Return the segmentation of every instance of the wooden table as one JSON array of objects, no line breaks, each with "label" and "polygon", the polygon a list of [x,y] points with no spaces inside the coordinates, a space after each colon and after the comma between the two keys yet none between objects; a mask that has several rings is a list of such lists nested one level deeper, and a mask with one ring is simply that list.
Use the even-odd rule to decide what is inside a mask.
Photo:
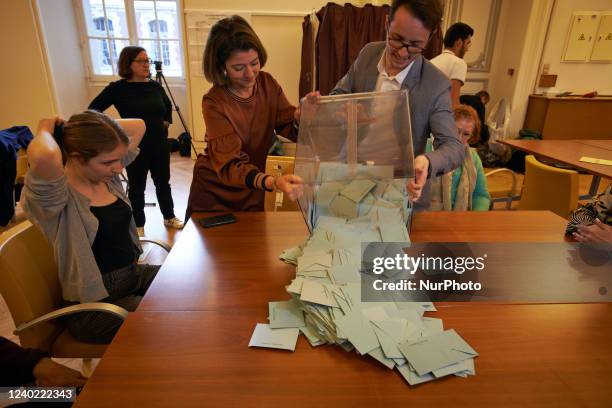
[{"label": "wooden table", "polygon": [[[279,262],[278,257],[284,249],[304,243],[308,233],[299,212],[236,213],[238,223],[206,230],[191,222],[185,228],[140,305],[138,311],[160,311],[240,309],[246,306],[258,307],[267,311],[267,302],[276,298],[287,298],[284,287],[295,277],[295,267]],[[412,224],[411,239],[416,242],[498,242],[501,238],[505,242],[559,242],[564,240],[566,221],[550,212],[534,211],[510,212],[416,213]]]},{"label": "wooden table", "polygon": [[596,158],[612,160],[612,140],[504,140],[500,142],[515,148],[550,160],[568,165],[578,170],[587,172],[593,175],[593,179],[590,188],[588,197],[596,196],[601,177],[612,178],[612,166],[580,162],[579,159],[584,156]]},{"label": "wooden table", "polygon": [[[190,221],[137,311],[130,314],[77,401],[77,407],[138,406],[156,407],[209,406],[373,407],[416,406],[496,407],[500,406],[543,407],[609,406],[612,402],[612,304],[497,305],[489,304],[444,305],[430,316],[442,318],[446,328],[454,328],[481,354],[476,360],[476,376],[465,379],[451,377],[410,388],[397,372],[389,371],[370,358],[363,358],[333,346],[312,347],[301,337],[294,353],[276,350],[247,348],[248,342],[256,323],[266,322],[268,301],[288,299],[284,287],[294,275],[294,269],[276,259],[282,249],[303,242],[308,232],[299,213],[237,213],[238,223],[204,231]],[[414,241],[529,242],[561,242],[566,221],[550,212],[518,212],[422,213],[415,215],[411,235]]]},{"label": "wooden table", "polygon": [[578,140],[578,143],[600,148],[608,151],[612,151],[612,140]]},{"label": "wooden table", "polygon": [[413,387],[408,386],[398,373],[388,370],[372,359],[345,352],[334,346],[312,347],[301,337],[294,353],[267,349],[251,349],[247,346],[256,322],[265,322],[266,305],[258,312],[139,312],[131,313],[78,399],[77,407],[438,407],[609,407],[612,401],[612,354],[610,347],[612,336],[612,304],[546,305],[496,305],[478,304],[443,308],[431,315],[444,319],[445,328],[454,328],[481,354],[476,360],[476,375],[467,379],[451,377]]}]

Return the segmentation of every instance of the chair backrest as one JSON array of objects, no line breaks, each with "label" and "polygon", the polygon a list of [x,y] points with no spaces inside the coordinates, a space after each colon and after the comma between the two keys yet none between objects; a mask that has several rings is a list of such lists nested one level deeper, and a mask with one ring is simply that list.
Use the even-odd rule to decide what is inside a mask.
[{"label": "chair backrest", "polygon": [[508,138],[508,132],[507,132],[510,119],[511,108],[509,103],[502,97],[492,108],[486,120],[486,125],[489,127],[490,139],[492,141],[504,140]]},{"label": "chair backrest", "polygon": [[[295,157],[285,156],[268,156],[266,162],[266,173],[278,177],[276,176],[293,173],[294,169]],[[266,192],[264,206],[265,211],[298,211],[299,207],[296,201],[290,201],[287,197],[283,195],[282,205],[276,207],[276,192]]]},{"label": "chair backrest", "polygon": [[26,151],[27,150],[21,149],[18,151],[18,155],[16,163],[16,183],[23,184],[25,176],[28,170],[28,159]]},{"label": "chair backrest", "polygon": [[525,159],[525,175],[522,194],[518,207],[519,210],[549,210],[566,219],[570,216],[571,212],[577,208],[578,202],[578,193],[579,180],[577,171],[561,169],[544,164],[540,162],[532,155],[528,155]]},{"label": "chair backrest", "polygon": [[[39,230],[29,221],[25,221],[4,232],[0,236],[0,292],[7,304],[16,326],[55,310],[62,306],[62,292],[52,248]],[[40,349],[49,351],[53,343],[63,328],[62,323],[57,321],[43,323],[22,332],[19,335],[22,346]]]}]

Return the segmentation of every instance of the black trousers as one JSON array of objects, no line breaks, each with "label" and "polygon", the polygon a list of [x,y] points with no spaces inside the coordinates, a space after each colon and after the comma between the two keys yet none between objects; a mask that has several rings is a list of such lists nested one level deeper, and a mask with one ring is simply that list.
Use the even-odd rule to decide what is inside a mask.
[{"label": "black trousers", "polygon": [[[107,273],[102,276],[104,284],[110,296],[100,301],[110,303],[123,307],[129,312],[135,311],[145,293],[153,281],[161,265],[136,264]],[[82,312],[70,316],[67,321],[67,326],[71,334],[80,341],[91,343],[110,343],[123,322],[119,317],[103,312]]]},{"label": "black trousers", "polygon": [[128,183],[129,187],[128,196],[131,202],[134,219],[137,227],[144,227],[146,220],[144,211],[145,201],[144,195],[149,170],[156,189],[156,194],[159,206],[164,219],[170,219],[175,217],[173,199],[172,199],[170,183],[170,154],[168,144],[165,139],[161,143],[157,143],[150,145],[141,145],[141,149],[140,153],[134,161],[126,168],[128,177]]}]

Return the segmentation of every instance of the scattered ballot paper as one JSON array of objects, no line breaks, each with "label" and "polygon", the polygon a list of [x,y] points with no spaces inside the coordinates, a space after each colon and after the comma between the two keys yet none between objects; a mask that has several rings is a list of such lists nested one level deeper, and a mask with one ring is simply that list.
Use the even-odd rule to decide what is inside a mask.
[{"label": "scattered ballot paper", "polygon": [[[404,356],[419,376],[434,372],[437,370],[440,377],[444,373],[443,369],[461,362],[468,359],[476,357],[479,354],[474,350],[453,330],[447,330],[447,331],[418,339],[405,341],[398,346]],[[449,374],[459,371],[465,371],[470,368],[462,368],[446,373]]]},{"label": "scattered ballot paper", "polygon": [[603,159],[584,156],[579,159],[580,162],[584,162],[588,163],[612,166],[612,160]]},{"label": "scattered ballot paper", "polygon": [[[344,180],[346,169],[321,165],[319,176],[320,185],[314,196],[315,204],[309,217],[314,227],[310,237],[303,245],[284,251],[280,259],[296,266],[296,277],[285,287],[291,300],[269,302],[269,324],[257,324],[249,346],[294,350],[299,332],[303,334],[311,346],[336,345],[345,352],[354,352],[366,358],[372,358],[388,370],[396,369],[409,385],[415,385],[450,375],[464,378],[475,373],[474,359],[479,354],[452,329],[444,330],[442,319],[422,316],[426,312],[435,312],[437,308],[430,302],[407,302],[403,301],[365,302],[361,300],[361,248],[363,242],[380,242],[409,243],[410,239],[406,225],[408,195],[405,180],[376,179],[376,166],[360,167],[362,171],[353,181]],[[380,173],[393,175],[392,167]]]},{"label": "scattered ballot paper", "polygon": [[280,349],[294,351],[299,333],[299,328],[293,328],[271,329],[268,324],[264,324],[258,323],[249,342],[249,347],[262,347]]},{"label": "scattered ballot paper", "polygon": [[269,317],[270,323],[269,325],[271,329],[286,328],[300,328],[305,326],[304,318],[302,310],[300,310],[298,302],[292,299],[293,300],[278,302],[269,302]]}]

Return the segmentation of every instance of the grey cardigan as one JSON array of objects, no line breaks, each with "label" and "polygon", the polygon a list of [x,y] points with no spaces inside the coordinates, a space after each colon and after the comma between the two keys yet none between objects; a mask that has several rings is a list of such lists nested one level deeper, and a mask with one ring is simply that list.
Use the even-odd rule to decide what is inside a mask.
[{"label": "grey cardigan", "polygon": [[[53,248],[64,299],[68,301],[88,302],[100,300],[109,296],[103,283],[101,273],[96,263],[91,247],[97,234],[98,220],[90,211],[90,200],[70,186],[65,175],[51,181],[45,180],[30,171],[26,175],[21,202],[32,223],[41,230]],[[129,200],[119,178],[116,174],[107,184],[110,192],[130,205]],[[137,258],[142,252],[134,221],[132,217],[130,228],[130,234]],[[136,149],[127,153],[121,160],[123,166],[130,164],[140,152]]]},{"label": "grey cardigan", "polygon": [[[419,55],[414,61],[413,65],[402,83],[401,88],[409,90],[410,115],[414,151],[414,155],[425,154],[430,163],[429,176],[434,177],[447,173],[460,166],[463,161],[465,150],[457,135],[456,126],[452,111],[450,96],[450,82],[447,77],[426,59]],[[363,48],[345,76],[337,84],[330,94],[343,94],[375,91],[376,84],[379,73],[377,66],[385,49],[385,42],[374,42],[368,44]],[[415,208],[427,208],[429,204],[429,189],[426,185],[421,198]],[[426,144],[430,133],[434,136],[434,151],[425,153]]]}]

